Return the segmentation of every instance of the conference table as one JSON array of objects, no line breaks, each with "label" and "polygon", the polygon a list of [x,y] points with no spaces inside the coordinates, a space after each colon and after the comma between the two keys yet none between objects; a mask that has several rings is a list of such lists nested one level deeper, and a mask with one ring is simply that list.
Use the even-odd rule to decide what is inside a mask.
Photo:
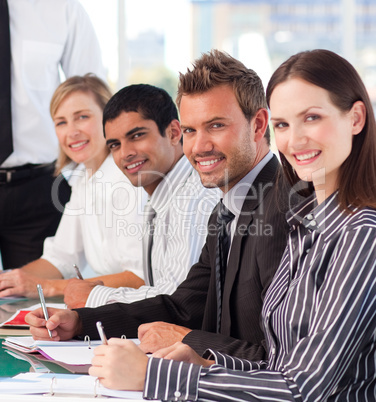
[{"label": "conference table", "polygon": [[[30,335],[29,330],[7,330],[0,327],[0,382],[2,377],[12,377],[18,374],[26,372],[33,372],[35,371],[31,364],[26,361],[17,358],[9,354],[3,346],[2,342],[6,336]],[[40,395],[16,395],[2,394],[0,391],[0,401],[8,402],[24,402],[33,401],[54,402],[80,402],[91,399],[99,400],[126,401],[130,402],[132,399],[87,396],[69,395],[65,396],[59,395],[52,395],[44,394],[42,399]],[[39,303],[39,299],[32,299],[20,300],[15,302],[7,303],[0,299],[0,322],[4,322],[12,316],[18,309],[25,309],[31,306]],[[43,365],[51,372],[56,373],[69,373],[69,371],[56,364],[43,361]],[[61,298],[46,299],[46,303],[64,303]]]},{"label": "conference table", "polygon": [[[11,377],[20,373],[30,371],[30,364],[25,361],[20,360],[6,353],[2,343],[4,337],[9,336],[31,334],[26,330],[7,330],[0,327],[0,339],[1,343],[0,354],[0,377]],[[0,307],[0,322],[3,322],[7,320],[18,310],[27,308],[40,302],[39,299],[29,299],[6,303],[0,299],[1,302]],[[47,300],[55,303],[62,302],[62,299],[54,299],[56,298]]]}]

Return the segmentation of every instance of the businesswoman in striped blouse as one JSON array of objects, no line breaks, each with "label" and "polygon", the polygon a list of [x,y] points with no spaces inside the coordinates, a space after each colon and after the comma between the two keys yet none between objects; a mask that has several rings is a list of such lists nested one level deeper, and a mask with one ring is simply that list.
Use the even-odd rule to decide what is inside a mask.
[{"label": "businesswoman in striped blouse", "polygon": [[[320,401],[376,401],[376,395],[376,157],[376,127],[371,103],[364,85],[354,68],[340,56],[324,49],[296,54],[281,65],[272,76],[267,89],[267,99],[285,174],[297,190],[302,190],[310,194],[303,203],[289,212],[287,218],[291,228],[286,249],[278,270],[264,301],[263,321],[268,347],[268,362],[249,362],[210,351],[210,358],[217,363],[204,368],[210,363],[195,355],[186,345],[178,344],[157,353],[148,360],[131,344],[115,340],[97,350],[91,373],[100,376],[104,385],[119,388],[144,388],[144,397],[149,399],[180,400]],[[166,360],[172,358],[186,362]],[[123,370],[115,373],[116,367]]]}]

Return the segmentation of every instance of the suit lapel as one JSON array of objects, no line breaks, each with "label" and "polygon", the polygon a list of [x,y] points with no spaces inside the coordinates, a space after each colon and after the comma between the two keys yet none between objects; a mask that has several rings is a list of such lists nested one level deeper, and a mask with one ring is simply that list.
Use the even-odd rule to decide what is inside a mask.
[{"label": "suit lapel", "polygon": [[[245,235],[253,221],[254,216],[256,211],[264,200],[265,196],[271,189],[270,183],[274,184],[275,179],[278,169],[279,163],[276,157],[274,156],[262,170],[256,178],[249,191],[245,200],[237,223],[236,230],[233,238],[227,267],[226,274],[226,278],[224,287],[222,307],[222,324],[221,333],[229,335],[231,326],[231,320],[229,307],[231,291],[238,271],[240,267],[240,259],[243,253],[242,247],[246,239]],[[242,227],[244,230],[237,230]]]}]

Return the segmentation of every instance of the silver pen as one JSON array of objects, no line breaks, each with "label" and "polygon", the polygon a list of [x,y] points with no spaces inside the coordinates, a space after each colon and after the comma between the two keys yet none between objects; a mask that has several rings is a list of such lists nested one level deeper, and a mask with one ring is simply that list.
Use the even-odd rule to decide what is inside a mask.
[{"label": "silver pen", "polygon": [[96,323],[97,329],[102,342],[102,344],[106,345],[108,344],[106,335],[105,334],[103,326],[101,322],[99,321],[97,322]]},{"label": "silver pen", "polygon": [[75,264],[73,264],[74,270],[75,268],[77,278],[81,280],[85,279],[83,278],[78,266]]},{"label": "silver pen", "polygon": [[[43,313],[46,321],[48,321],[49,317],[47,309],[43,292],[43,290],[40,284],[37,284],[37,288]],[[51,338],[52,338],[52,334],[50,330],[48,328],[47,330],[50,337]]]}]

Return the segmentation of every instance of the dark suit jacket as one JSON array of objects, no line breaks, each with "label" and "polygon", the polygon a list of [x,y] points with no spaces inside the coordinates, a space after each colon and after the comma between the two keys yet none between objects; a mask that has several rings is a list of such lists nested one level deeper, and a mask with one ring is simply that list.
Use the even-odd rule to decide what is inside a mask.
[{"label": "dark suit jacket", "polygon": [[216,236],[215,227],[217,208],[215,208],[208,224],[208,235],[198,263],[192,267],[186,279],[172,295],[162,295],[129,304],[120,303],[94,308],[77,309],[83,325],[83,335],[87,334],[92,338],[99,338],[94,324],[97,320],[101,320],[108,336],[120,336],[124,333],[128,337],[137,337],[137,329],[140,324],[155,321],[164,321],[194,329],[182,340],[201,354],[209,347],[230,354],[254,360],[265,358],[263,343],[264,336],[260,324],[260,320],[263,298],[277,268],[286,244],[288,227],[285,218],[285,208],[281,208],[280,201],[285,205],[287,190],[279,191],[277,196],[275,183],[279,165],[277,160],[274,156],[259,174],[251,187],[245,200],[233,239],[227,267],[223,296],[221,334],[215,334],[217,312],[215,274]]}]

